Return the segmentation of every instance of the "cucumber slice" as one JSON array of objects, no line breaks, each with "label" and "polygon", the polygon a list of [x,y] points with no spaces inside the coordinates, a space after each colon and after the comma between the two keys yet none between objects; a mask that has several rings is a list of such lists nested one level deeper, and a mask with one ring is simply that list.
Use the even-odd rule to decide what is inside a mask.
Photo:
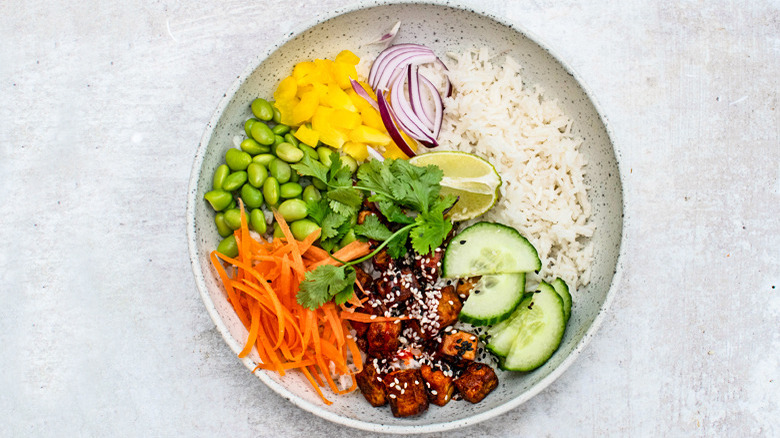
[{"label": "cucumber slice", "polygon": [[541,269],[541,263],[536,250],[530,243],[513,228],[501,224],[486,222],[479,222],[465,229],[451,240],[445,252],[442,264],[442,276],[449,278],[458,278],[498,274],[515,273],[537,271]]},{"label": "cucumber slice", "polygon": [[518,335],[522,325],[522,318],[518,318],[518,313],[522,308],[527,307],[533,298],[530,296],[522,300],[517,309],[508,319],[490,328],[487,333],[490,336],[488,344],[486,346],[488,350],[501,357],[505,357],[508,354],[515,339]]},{"label": "cucumber slice", "polygon": [[572,302],[572,297],[566,284],[562,279],[558,278],[551,284],[562,300],[564,305],[564,313],[566,322],[568,322],[571,314]]},{"label": "cucumber slice", "polygon": [[476,326],[487,325],[498,323],[508,318],[523,298],[525,287],[525,273],[517,274],[503,274],[482,276],[477,284],[465,302],[459,315],[460,320]]},{"label": "cucumber slice", "polygon": [[516,318],[517,322],[513,321],[512,326],[518,326],[518,333],[513,343],[501,365],[502,369],[514,371],[530,371],[536,369],[546,362],[558,348],[564,333],[566,323],[564,315],[563,300],[548,283],[542,282],[539,286],[540,291],[532,295],[530,304],[518,308]]}]

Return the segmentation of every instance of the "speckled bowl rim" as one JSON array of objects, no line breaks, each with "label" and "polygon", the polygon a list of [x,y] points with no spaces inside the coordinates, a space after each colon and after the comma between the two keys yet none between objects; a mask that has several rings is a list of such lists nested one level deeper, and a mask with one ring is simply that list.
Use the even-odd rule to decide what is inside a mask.
[{"label": "speckled bowl rim", "polygon": [[[335,423],[366,431],[401,434],[440,432],[473,425],[513,410],[539,393],[564,373],[586,347],[603,322],[607,311],[616,294],[616,289],[622,277],[628,214],[624,185],[624,173],[620,168],[619,150],[615,146],[614,137],[610,124],[601,106],[581,76],[568,64],[542,39],[515,23],[492,14],[484,9],[454,1],[418,0],[395,1],[370,0],[344,6],[299,25],[295,30],[287,33],[255,58],[226,92],[206,127],[194,159],[189,183],[186,215],[188,243],[191,263],[197,286],[208,313],[230,348],[237,354],[244,348],[230,334],[229,330],[218,313],[208,291],[198,257],[195,218],[197,183],[210,139],[218,122],[234,94],[263,61],[284,44],[314,26],[343,14],[374,7],[398,4],[425,4],[460,9],[484,16],[510,28],[531,40],[554,58],[576,81],[590,100],[604,125],[618,165],[623,216],[620,245],[616,266],[609,290],[594,320],[577,345],[556,369],[522,394],[495,408],[460,420],[422,425],[387,425],[365,422],[344,417],[304,400],[263,373],[256,373],[257,377],[274,391],[297,406],[320,417]],[[248,357],[240,361],[251,370],[255,365]]]}]

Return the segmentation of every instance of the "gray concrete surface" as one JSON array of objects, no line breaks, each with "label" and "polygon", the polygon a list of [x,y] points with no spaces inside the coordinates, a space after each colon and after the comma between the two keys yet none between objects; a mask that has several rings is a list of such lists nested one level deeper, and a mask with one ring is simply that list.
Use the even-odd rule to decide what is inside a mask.
[{"label": "gray concrete surface", "polygon": [[[342,1],[140,1],[14,1],[0,2],[0,241],[0,436],[364,436],[314,417],[275,395],[245,370],[221,339],[201,304],[190,270],[184,226],[185,198],[192,156],[209,117],[225,91],[256,53],[303,21],[336,8]],[[606,322],[584,354],[559,380],[525,405],[496,419],[446,436],[780,436],[779,346],[780,284],[780,4],[776,1],[501,1],[469,2],[516,21],[550,44],[585,78],[610,118],[625,169],[628,227],[626,271]]]}]

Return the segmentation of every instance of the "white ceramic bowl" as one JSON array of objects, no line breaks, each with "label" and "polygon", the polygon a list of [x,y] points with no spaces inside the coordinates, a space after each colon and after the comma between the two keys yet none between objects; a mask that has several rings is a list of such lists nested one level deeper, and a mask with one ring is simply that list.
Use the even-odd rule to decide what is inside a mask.
[{"label": "white ceramic bowl", "polygon": [[[277,83],[290,72],[296,62],[316,58],[332,58],[342,49],[349,49],[362,57],[374,57],[380,48],[366,45],[399,19],[403,24],[396,42],[416,42],[430,46],[439,54],[487,45],[495,53],[508,53],[522,64],[524,80],[543,85],[547,97],[556,98],[563,109],[574,121],[574,133],[586,139],[580,151],[588,161],[586,181],[591,187],[589,194],[596,231],[593,237],[595,260],[590,284],[577,294],[571,319],[560,348],[544,366],[528,374],[500,373],[500,386],[481,403],[453,402],[442,408],[433,406],[420,417],[401,419],[392,417],[388,409],[374,409],[357,393],[341,397],[333,395],[334,405],[325,406],[304,378],[294,373],[282,378],[273,373],[257,372],[258,378],[275,391],[298,406],[333,422],[371,431],[402,433],[442,431],[480,422],[515,408],[545,388],[571,364],[596,331],[614,292],[611,287],[616,281],[623,228],[623,199],[618,166],[605,118],[574,73],[546,47],[518,27],[499,18],[459,7],[418,3],[396,4],[375,3],[369,6],[336,11],[333,17],[305,27],[258,56],[227,92],[206,129],[194,160],[188,196],[187,225],[191,261],[197,284],[206,308],[228,344],[237,354],[242,348],[247,333],[227,301],[208,256],[220,240],[213,223],[213,213],[202,197],[210,188],[213,172],[223,159],[225,151],[233,145],[232,137],[243,132],[243,122],[250,117],[249,103],[258,96],[270,97]],[[254,369],[257,356],[242,359],[249,369]]]}]

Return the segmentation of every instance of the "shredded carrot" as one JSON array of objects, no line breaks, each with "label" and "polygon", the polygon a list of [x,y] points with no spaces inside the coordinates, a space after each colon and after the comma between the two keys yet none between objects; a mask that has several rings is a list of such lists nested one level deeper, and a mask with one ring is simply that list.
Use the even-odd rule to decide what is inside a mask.
[{"label": "shredded carrot", "polygon": [[[359,241],[353,242],[331,255],[313,244],[319,237],[319,229],[300,242],[295,239],[288,225],[276,211],[274,215],[284,236],[268,242],[255,240],[250,235],[243,204],[241,202],[241,227],[234,232],[239,252],[237,257],[231,258],[215,251],[211,253],[210,258],[222,282],[229,302],[248,331],[245,345],[238,357],[247,357],[254,350],[260,359],[253,370],[273,370],[283,376],[287,370],[298,370],[309,381],[326,404],[331,404],[320,388],[327,385],[336,395],[354,391],[357,387],[355,375],[363,369],[361,353],[349,331],[348,321],[376,322],[397,320],[399,318],[384,318],[353,312],[363,304],[354,296],[348,301],[353,307],[348,310],[343,306],[328,303],[315,310],[302,307],[297,301],[298,288],[306,273],[323,264],[339,265],[336,259],[346,262],[365,256],[370,252],[369,244]],[[335,375],[351,377],[351,387],[341,390],[336,383]]]}]

